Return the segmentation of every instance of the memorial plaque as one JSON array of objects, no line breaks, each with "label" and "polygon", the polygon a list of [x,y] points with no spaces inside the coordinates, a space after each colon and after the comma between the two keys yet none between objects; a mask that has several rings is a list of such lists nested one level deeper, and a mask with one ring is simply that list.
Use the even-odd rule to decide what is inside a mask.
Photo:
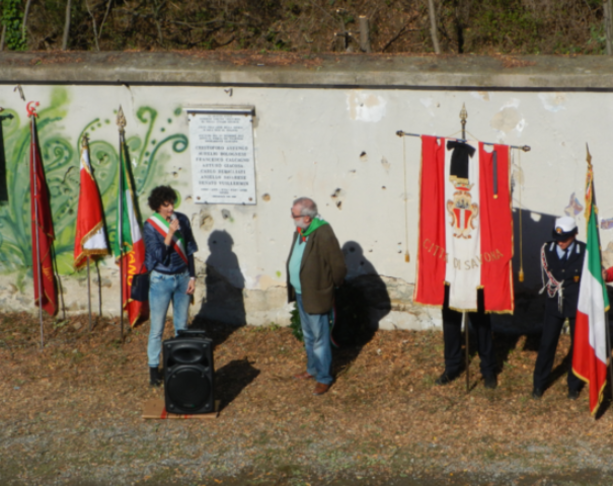
[{"label": "memorial plaque", "polygon": [[254,151],[253,136],[253,109],[212,108],[210,109],[187,109],[189,122],[194,201],[198,203],[217,204],[256,204]]}]

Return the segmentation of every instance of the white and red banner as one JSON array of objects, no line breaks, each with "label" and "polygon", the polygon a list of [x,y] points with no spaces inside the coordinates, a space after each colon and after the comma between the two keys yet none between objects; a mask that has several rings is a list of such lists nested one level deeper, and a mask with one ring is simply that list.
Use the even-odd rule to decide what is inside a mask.
[{"label": "white and red banner", "polygon": [[77,269],[87,261],[88,256],[108,254],[107,240],[104,225],[104,214],[99,191],[93,176],[89,156],[89,151],[86,145],[81,147],[80,170],[80,188],[76,228],[74,252],[74,264]]},{"label": "white and red banner", "polygon": [[511,209],[510,184],[509,147],[505,145],[492,145],[469,141],[465,143],[452,139],[422,136],[422,155],[418,262],[414,301],[426,305],[442,306],[444,302],[445,284],[449,285],[449,307],[459,311],[477,311],[477,289],[483,289],[485,312],[512,313],[514,308],[512,269],[513,241],[513,222]]},{"label": "white and red banner", "polygon": [[608,323],[606,313],[609,308],[608,296],[602,275],[602,267],[596,209],[593,199],[593,173],[591,164],[589,164],[586,188],[586,204],[587,234],[586,250],[581,277],[575,327],[572,366],[574,374],[589,384],[590,410],[593,416],[597,411],[603,397],[603,393],[607,378],[608,365],[607,338],[606,327]]}]

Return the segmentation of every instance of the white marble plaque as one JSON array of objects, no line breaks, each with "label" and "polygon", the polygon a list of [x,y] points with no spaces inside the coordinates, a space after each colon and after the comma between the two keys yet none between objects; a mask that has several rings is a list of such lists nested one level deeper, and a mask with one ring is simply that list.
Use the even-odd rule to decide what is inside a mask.
[{"label": "white marble plaque", "polygon": [[226,110],[213,108],[209,109],[188,110],[193,186],[193,195],[195,203],[220,204],[256,204],[254,148],[253,139],[253,110]]}]

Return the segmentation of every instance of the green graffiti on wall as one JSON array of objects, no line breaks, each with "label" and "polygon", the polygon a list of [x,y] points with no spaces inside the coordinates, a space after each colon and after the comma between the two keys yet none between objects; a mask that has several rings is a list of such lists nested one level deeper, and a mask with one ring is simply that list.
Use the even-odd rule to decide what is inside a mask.
[{"label": "green graffiti on wall", "polygon": [[[96,138],[96,131],[112,123],[117,112],[109,113],[107,118],[95,118],[85,125],[78,135],[66,136],[62,122],[66,118],[69,102],[68,91],[64,88],[55,88],[52,93],[49,105],[40,109],[37,123],[40,147],[50,196],[56,240],[54,245],[58,272],[62,274],[74,273],[73,258],[75,227],[79,194],[80,140],[85,133],[89,136],[90,159],[102,198],[109,240],[113,241],[115,234],[118,174],[118,136],[112,141]],[[32,264],[30,214],[29,154],[30,140],[29,119],[22,120],[17,112],[8,109],[4,112],[13,114],[14,118],[3,122],[9,203],[0,206],[0,272],[17,271],[31,273]],[[163,183],[164,165],[172,157],[170,152],[181,153],[188,148],[188,138],[182,133],[167,134],[173,119],[181,115],[181,109],[176,109],[164,120],[160,120],[156,109],[143,105],[136,110],[136,119],[145,129],[144,137],[130,135],[130,126],[126,130],[126,142],[141,210],[148,214],[146,200],[151,188]],[[163,137],[156,138],[155,133],[160,133]]]}]

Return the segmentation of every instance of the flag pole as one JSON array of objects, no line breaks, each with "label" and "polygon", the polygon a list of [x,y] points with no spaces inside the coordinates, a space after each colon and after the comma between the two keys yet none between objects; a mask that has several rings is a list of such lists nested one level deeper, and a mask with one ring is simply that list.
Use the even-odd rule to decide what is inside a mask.
[{"label": "flag pole", "polygon": [[469,360],[469,334],[468,323],[466,320],[466,314],[465,310],[462,314],[462,324],[464,328],[465,334],[465,357],[466,379],[466,392],[469,393],[470,389],[470,383]]},{"label": "flag pole", "polygon": [[[466,320],[466,311],[462,311],[462,324],[464,328],[465,334],[465,357],[466,379],[466,392],[469,393],[470,389],[470,375],[469,366],[470,362],[469,355],[469,331],[468,324]],[[461,127],[462,139],[466,140],[466,133],[465,128],[468,115],[465,106],[465,103],[464,103],[459,115],[461,122]]]},{"label": "flag pole", "polygon": [[[42,287],[42,281],[41,260],[39,236],[39,216],[37,200],[38,192],[38,186],[36,178],[37,171],[36,166],[36,157],[32,157],[32,152],[31,157],[32,165],[31,169],[33,173],[34,191],[35,221],[35,228],[36,228],[34,241],[36,246],[37,263],[36,270],[38,277],[38,303],[39,311],[40,333],[41,342],[40,349],[44,349],[44,333],[42,309],[43,292]],[[37,115],[32,107],[30,116],[31,120],[31,146],[36,142],[35,134],[35,118]]]},{"label": "flag pole", "polygon": [[92,330],[92,321],[91,300],[91,292],[90,271],[90,257],[88,254],[87,259],[87,271],[88,293],[88,303],[89,325],[89,331],[91,334]]},{"label": "flag pole", "polygon": [[126,122],[121,105],[120,105],[117,116],[117,124],[119,128],[119,160],[120,164],[119,171],[119,191],[118,210],[117,233],[116,237],[118,242],[120,271],[120,341],[123,341],[123,329],[124,325],[123,320],[123,302],[124,298],[123,291],[123,247],[122,243],[123,207],[123,169],[122,158],[123,154],[124,138]]}]

